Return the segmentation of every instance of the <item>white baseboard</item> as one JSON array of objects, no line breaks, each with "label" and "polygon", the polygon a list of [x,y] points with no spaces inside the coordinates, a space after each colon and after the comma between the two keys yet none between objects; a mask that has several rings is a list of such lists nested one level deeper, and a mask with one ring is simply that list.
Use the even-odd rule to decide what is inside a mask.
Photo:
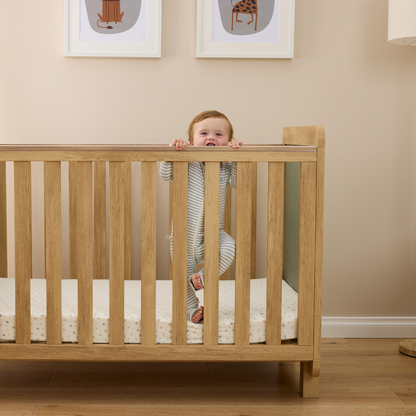
[{"label": "white baseboard", "polygon": [[322,317],[322,338],[416,338],[416,317]]}]

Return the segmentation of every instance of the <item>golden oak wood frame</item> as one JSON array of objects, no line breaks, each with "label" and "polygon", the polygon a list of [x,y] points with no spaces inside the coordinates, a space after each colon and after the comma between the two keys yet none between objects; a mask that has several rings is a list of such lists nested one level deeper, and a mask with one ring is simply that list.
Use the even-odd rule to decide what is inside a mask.
[{"label": "golden oak wood frame", "polygon": [[[6,162],[14,162],[16,295],[16,342],[0,343],[0,360],[131,361],[301,361],[300,390],[303,397],[317,397],[319,392],[322,276],[324,160],[325,139],[323,126],[284,128],[282,145],[245,146],[237,150],[226,148],[188,148],[180,153],[165,145],[143,146],[52,146],[0,145],[0,277],[7,275]],[[213,227],[206,227],[205,244],[205,308],[203,345],[187,345],[186,308],[187,232],[187,165],[189,161],[204,161],[206,166],[205,217],[218,226],[219,182],[219,161],[237,161],[238,178],[236,218],[236,287],[235,341],[233,345],[218,345],[218,236]],[[174,161],[174,180],[170,200],[175,208],[171,214],[175,223],[174,261],[171,268],[173,283],[173,306],[172,345],[156,345],[155,333],[156,277],[156,191],[157,161]],[[284,205],[284,166],[286,162],[301,162],[299,237],[299,311],[297,343],[287,344],[281,342],[281,281],[283,273]],[[32,343],[30,339],[30,280],[32,276],[31,199],[31,161],[44,161],[45,199],[45,272],[47,283],[47,343]],[[249,344],[250,279],[253,275],[255,257],[256,175],[256,162],[268,162],[267,308],[265,344]],[[132,160],[141,162],[142,175],[141,260],[142,298],[141,344],[124,344],[123,323],[124,300],[123,279],[131,279],[131,164]],[[78,344],[61,343],[61,236],[60,232],[61,192],[61,161],[69,161],[70,259],[71,278],[78,277]],[[92,343],[92,279],[106,277],[106,255],[109,255],[110,305],[110,342],[106,345]],[[106,162],[109,162],[109,248],[105,247],[105,216]]]}]

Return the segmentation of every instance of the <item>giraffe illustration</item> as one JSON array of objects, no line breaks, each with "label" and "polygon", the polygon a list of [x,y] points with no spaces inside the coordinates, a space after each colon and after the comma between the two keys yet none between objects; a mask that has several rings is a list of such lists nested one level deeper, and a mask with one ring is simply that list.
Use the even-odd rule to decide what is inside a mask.
[{"label": "giraffe illustration", "polygon": [[102,0],[102,16],[98,12],[99,19],[97,22],[97,27],[111,29],[113,28],[110,26],[105,27],[98,24],[101,22],[105,23],[114,22],[116,25],[118,22],[122,22],[122,17],[123,19],[124,12],[120,14],[120,0]]},{"label": "giraffe illustration", "polygon": [[241,0],[234,4],[235,0],[231,0],[231,4],[233,5],[232,14],[232,23],[231,30],[233,30],[234,19],[234,15],[236,15],[236,22],[242,22],[242,20],[238,20],[238,13],[248,14],[252,15],[251,16],[251,21],[246,24],[251,24],[254,20],[254,15],[256,16],[255,27],[255,31],[257,31],[258,11],[257,4],[257,0]]}]

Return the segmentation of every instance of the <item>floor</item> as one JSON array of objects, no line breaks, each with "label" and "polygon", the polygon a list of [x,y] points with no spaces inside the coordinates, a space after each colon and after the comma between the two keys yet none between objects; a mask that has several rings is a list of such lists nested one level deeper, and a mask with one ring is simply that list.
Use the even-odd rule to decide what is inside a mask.
[{"label": "floor", "polygon": [[197,363],[193,364],[185,363],[160,364],[154,363],[73,363],[0,362],[0,416],[64,416],[122,415],[275,415],[342,416],[346,415],[373,416],[393,416],[416,415],[416,359],[399,353],[397,339],[324,339],[322,346],[322,363],[319,399],[302,399],[299,394],[299,363],[247,363],[243,364]]}]

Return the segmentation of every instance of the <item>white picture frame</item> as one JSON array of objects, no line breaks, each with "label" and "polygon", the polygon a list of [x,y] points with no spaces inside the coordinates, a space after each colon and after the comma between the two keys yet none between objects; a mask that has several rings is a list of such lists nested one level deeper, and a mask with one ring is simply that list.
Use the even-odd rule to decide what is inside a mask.
[{"label": "white picture frame", "polygon": [[[65,0],[64,56],[71,57],[120,57],[143,58],[161,58],[161,52],[162,3],[162,0],[142,0],[142,10],[139,18],[134,27],[128,31],[128,34],[106,35],[98,35],[91,32],[91,38],[81,39],[81,25],[82,13],[85,13],[85,0]],[[88,26],[84,24],[83,29]],[[138,33],[140,29],[142,34]]]},{"label": "white picture frame", "polygon": [[[218,0],[198,0],[197,7],[197,49],[196,54],[197,58],[278,58],[291,59],[294,55],[295,0],[276,0],[273,15],[266,28],[251,35],[241,36],[231,34],[224,29],[223,24],[219,23],[221,16]],[[262,0],[257,0],[259,14],[261,5]],[[235,26],[236,19],[232,13],[232,22]],[[236,4],[239,0],[233,0],[230,7]],[[251,24],[247,22],[242,24]]]}]

